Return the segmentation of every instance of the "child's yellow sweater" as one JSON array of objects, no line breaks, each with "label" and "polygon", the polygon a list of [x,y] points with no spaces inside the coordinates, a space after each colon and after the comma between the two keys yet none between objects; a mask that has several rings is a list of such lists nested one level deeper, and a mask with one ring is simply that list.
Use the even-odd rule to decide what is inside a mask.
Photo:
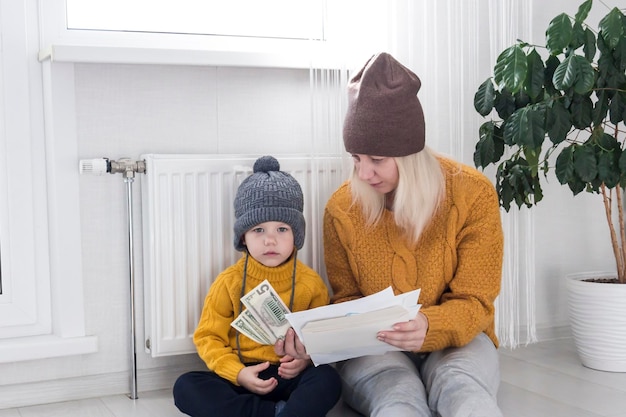
[{"label": "child's yellow sweater", "polygon": [[[211,286],[207,295],[199,322],[194,334],[194,341],[199,355],[210,369],[220,376],[237,385],[236,377],[244,365],[240,360],[237,350],[236,333],[230,324],[240,312],[240,299],[245,260],[245,254],[239,261],[222,272]],[[266,267],[250,256],[248,262],[245,294],[267,279],[286,305],[289,306],[292,284],[293,256],[279,267]],[[329,292],[321,277],[312,269],[297,260],[295,291],[292,312],[300,311],[329,304]],[[239,340],[243,363],[249,363],[269,361],[276,365],[280,359],[274,352],[273,346],[261,345],[240,333]]]},{"label": "child's yellow sweater", "polygon": [[328,200],[324,217],[324,249],[327,275],[333,290],[333,302],[341,302],[373,294],[391,285],[396,294],[421,288],[419,302],[423,305],[420,311],[428,317],[429,327],[421,352],[428,352],[454,346],[464,346],[481,332],[485,332],[498,347],[494,323],[494,302],[500,290],[503,250],[503,235],[497,194],[489,180],[476,169],[445,158],[439,158],[446,177],[446,195],[438,211],[423,233],[417,245],[411,245],[402,237],[391,212],[385,211],[382,220],[374,227],[367,227],[360,206],[353,205],[349,182],[344,183]]}]

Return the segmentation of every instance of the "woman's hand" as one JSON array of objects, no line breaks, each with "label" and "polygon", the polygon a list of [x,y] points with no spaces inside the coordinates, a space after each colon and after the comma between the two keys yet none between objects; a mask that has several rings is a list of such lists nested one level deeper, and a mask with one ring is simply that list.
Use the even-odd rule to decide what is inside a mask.
[{"label": "woman's hand", "polygon": [[310,356],[306,352],[306,348],[301,342],[293,329],[294,328],[289,328],[283,340],[279,340],[275,343],[274,347],[275,353],[279,356],[284,356],[288,355],[293,358],[298,359],[309,360]]},{"label": "woman's hand", "polygon": [[377,335],[378,340],[382,341],[405,351],[410,351],[414,352],[419,351],[423,344],[428,328],[428,319],[423,313],[419,312],[415,319],[405,322],[398,323],[393,325],[392,330],[386,330],[378,332]]},{"label": "woman's hand", "polygon": [[271,365],[268,361],[260,364],[244,367],[237,376],[237,381],[239,385],[245,388],[249,391],[256,394],[263,395],[267,394],[276,388],[278,384],[277,379],[273,377],[269,379],[265,380],[258,377],[259,373],[265,370]]}]

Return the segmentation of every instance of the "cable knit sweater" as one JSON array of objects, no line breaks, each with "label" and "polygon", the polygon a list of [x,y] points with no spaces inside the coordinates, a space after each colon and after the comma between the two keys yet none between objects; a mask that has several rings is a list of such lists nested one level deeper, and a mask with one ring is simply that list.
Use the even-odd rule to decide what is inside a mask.
[{"label": "cable knit sweater", "polygon": [[[222,272],[211,286],[205,300],[203,310],[193,338],[199,355],[208,368],[237,386],[237,375],[244,365],[240,360],[237,350],[236,331],[229,325],[240,312],[240,301],[245,259],[245,254],[239,261]],[[300,311],[329,304],[329,290],[319,275],[314,270],[297,260],[295,291],[292,312]],[[267,279],[288,307],[291,296],[293,265],[293,256],[279,267],[266,267],[250,256],[248,262],[245,294]],[[261,345],[240,333],[239,339],[242,359],[244,363],[255,363],[269,361],[275,364],[279,363],[279,358],[274,352],[273,346]]]},{"label": "cable knit sweater", "polygon": [[500,290],[503,250],[503,236],[497,195],[491,182],[476,169],[445,158],[439,158],[446,180],[446,193],[443,202],[416,245],[408,243],[395,224],[392,212],[385,211],[381,221],[374,227],[367,227],[360,205],[353,205],[349,182],[344,183],[329,199],[324,213],[324,252],[328,278],[333,290],[333,302],[341,302],[373,294],[391,285],[396,294],[420,288],[421,311],[427,316],[429,327],[421,351],[426,352],[465,345],[481,332],[485,332],[498,347],[494,323],[494,302]]}]

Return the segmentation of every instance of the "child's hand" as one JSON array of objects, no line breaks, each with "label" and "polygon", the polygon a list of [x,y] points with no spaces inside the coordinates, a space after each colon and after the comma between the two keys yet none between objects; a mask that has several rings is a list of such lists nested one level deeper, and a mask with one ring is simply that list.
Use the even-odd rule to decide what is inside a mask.
[{"label": "child's hand", "polygon": [[295,377],[301,373],[305,369],[309,366],[311,360],[305,359],[297,359],[287,355],[280,358],[280,364],[278,370],[279,376],[285,379],[291,379]]},{"label": "child's hand", "polygon": [[245,388],[249,391],[256,394],[263,395],[267,394],[277,387],[278,381],[273,377],[267,380],[263,380],[258,377],[259,373],[266,369],[271,365],[268,361],[257,365],[248,366],[241,370],[237,376],[237,381],[239,385]]}]

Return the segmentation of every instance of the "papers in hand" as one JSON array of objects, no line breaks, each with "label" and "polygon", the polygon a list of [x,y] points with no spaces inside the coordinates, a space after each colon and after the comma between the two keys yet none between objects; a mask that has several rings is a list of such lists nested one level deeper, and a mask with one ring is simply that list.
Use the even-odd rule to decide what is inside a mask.
[{"label": "papers in hand", "polygon": [[393,324],[413,319],[418,313],[420,306],[417,302],[420,290],[415,290],[401,295],[395,296],[392,289],[388,288],[378,293],[352,301],[325,306],[295,313],[287,313],[286,317],[305,346],[315,365],[335,362],[351,358],[367,355],[383,354],[388,351],[396,351],[401,349],[380,341],[375,337],[379,331],[391,329]]},{"label": "papers in hand", "polygon": [[290,311],[267,280],[264,281],[240,299],[246,308],[240,314],[230,325],[251,339],[263,345],[273,345],[279,339],[284,337],[286,332],[291,326],[286,316]]}]

